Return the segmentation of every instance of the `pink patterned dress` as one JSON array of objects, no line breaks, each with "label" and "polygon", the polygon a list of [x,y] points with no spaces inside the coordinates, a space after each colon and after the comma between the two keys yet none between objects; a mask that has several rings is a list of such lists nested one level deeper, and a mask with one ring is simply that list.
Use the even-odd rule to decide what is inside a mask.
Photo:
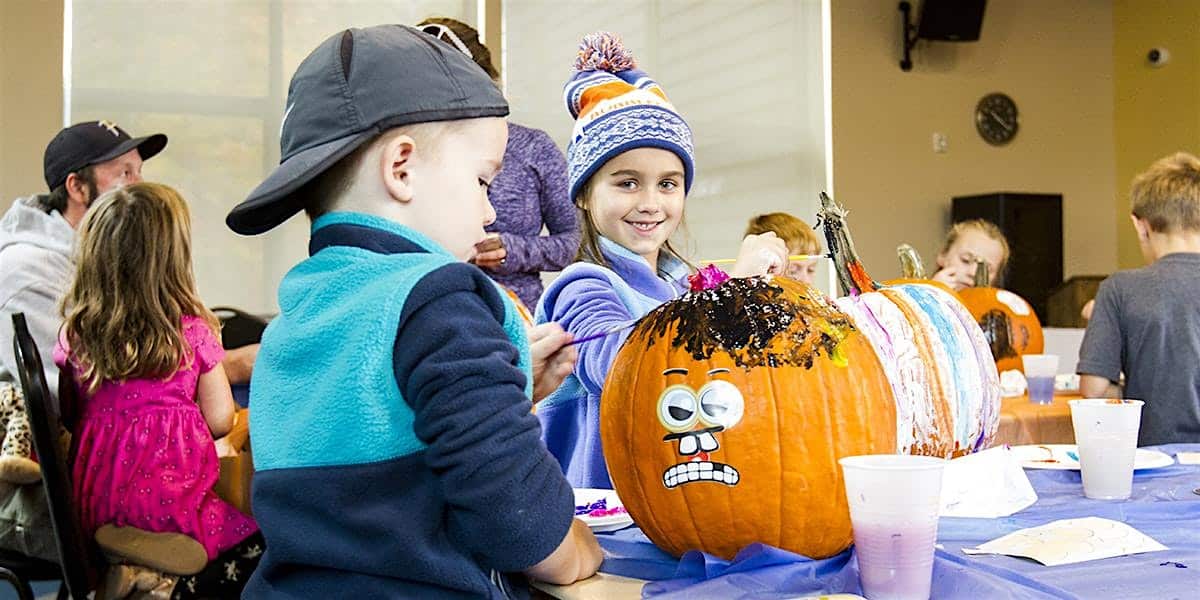
[{"label": "pink patterned dress", "polygon": [[[219,341],[203,320],[186,314],[182,319],[184,337],[193,349],[194,359],[166,380],[132,379],[121,383],[106,381],[90,398],[80,385],[81,411],[80,422],[75,433],[78,446],[73,466],[73,485],[83,527],[89,536],[103,524],[135,527],[151,531],[184,533],[204,544],[210,561],[258,530],[255,521],[218,497],[213,489],[219,477],[219,464],[213,438],[195,399],[199,376],[215,367],[225,355]],[[61,336],[54,350],[54,360],[62,369],[69,361],[75,374],[82,372]]]}]

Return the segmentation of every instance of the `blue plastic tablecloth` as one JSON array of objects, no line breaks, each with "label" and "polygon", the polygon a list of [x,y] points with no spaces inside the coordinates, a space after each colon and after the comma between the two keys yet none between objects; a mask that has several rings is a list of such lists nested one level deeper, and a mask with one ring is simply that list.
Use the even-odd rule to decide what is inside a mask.
[{"label": "blue plastic tablecloth", "polygon": [[[1035,504],[1009,517],[996,519],[941,518],[932,582],[932,598],[1042,599],[1047,598],[1145,598],[1159,600],[1200,598],[1200,494],[1200,465],[1178,465],[1135,473],[1132,498],[1125,501],[1096,501],[1083,497],[1079,471],[1026,470],[1039,498]],[[821,593],[861,593],[853,548],[826,560],[813,560],[769,546],[751,545],[730,561],[691,551],[678,560],[655,547],[636,527],[598,536],[607,556],[600,571],[652,581],[643,588],[643,595],[658,598],[782,598]],[[993,555],[967,556],[960,548],[972,547],[1014,531],[1058,520],[1094,516],[1125,522],[1167,546],[1170,550],[1046,568],[1033,560]],[[1177,444],[1153,447],[1172,456],[1179,451],[1200,451],[1200,444]]]}]

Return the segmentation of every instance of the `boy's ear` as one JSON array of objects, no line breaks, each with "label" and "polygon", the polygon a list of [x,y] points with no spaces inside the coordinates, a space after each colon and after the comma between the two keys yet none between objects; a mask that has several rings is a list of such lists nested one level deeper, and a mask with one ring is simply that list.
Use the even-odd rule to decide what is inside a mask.
[{"label": "boy's ear", "polygon": [[412,175],[416,146],[416,141],[408,135],[399,135],[384,142],[378,165],[386,190],[392,198],[401,203],[409,203],[413,198]]},{"label": "boy's ear", "polygon": [[1150,231],[1150,227],[1148,222],[1132,214],[1130,216],[1132,224],[1135,229],[1137,236],[1140,241],[1147,241]]}]

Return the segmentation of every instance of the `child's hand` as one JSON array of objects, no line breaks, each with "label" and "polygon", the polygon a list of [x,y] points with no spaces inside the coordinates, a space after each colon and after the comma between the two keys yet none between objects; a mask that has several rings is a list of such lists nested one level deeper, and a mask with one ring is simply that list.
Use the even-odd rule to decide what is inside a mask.
[{"label": "child's hand", "polygon": [[592,576],[598,569],[603,559],[603,553],[594,535],[585,523],[575,518],[566,536],[555,551],[536,565],[525,571],[527,576],[557,585],[567,585]]},{"label": "child's hand", "polygon": [[767,232],[762,234],[746,236],[743,241],[736,261],[729,273],[733,278],[783,274],[788,265],[789,252],[785,242],[773,232]]},{"label": "child's hand", "polygon": [[495,270],[505,263],[507,253],[502,240],[499,234],[490,234],[481,241],[475,244],[476,255],[470,260],[480,268]]},{"label": "child's hand", "polygon": [[576,346],[564,346],[573,340],[573,336],[565,331],[556,323],[545,323],[532,328],[529,333],[533,379],[533,401],[536,403],[557,389],[567,375],[571,373],[577,358]]},{"label": "child's hand", "polygon": [[965,269],[960,267],[950,266],[941,269],[934,274],[931,279],[941,282],[952,288],[953,290],[958,291],[974,285],[975,275],[975,269]]}]

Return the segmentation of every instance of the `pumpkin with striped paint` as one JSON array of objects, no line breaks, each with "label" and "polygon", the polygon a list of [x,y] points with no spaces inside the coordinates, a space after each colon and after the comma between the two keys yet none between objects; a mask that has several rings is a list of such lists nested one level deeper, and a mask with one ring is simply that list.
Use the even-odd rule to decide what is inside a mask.
[{"label": "pumpkin with striped paint", "polygon": [[884,370],[868,341],[815,287],[779,277],[772,279],[733,279],[707,290],[694,291],[649,313],[636,325],[610,369],[601,399],[600,428],[606,463],[615,488],[633,519],[658,547],[677,556],[696,548],[729,559],[749,543],[761,542],[815,558],[833,556],[851,545],[851,528],[838,459],[843,456],[895,452],[895,404]]},{"label": "pumpkin with striped paint", "polygon": [[988,447],[998,426],[1000,402],[998,373],[985,335],[964,305],[943,289],[923,283],[908,283],[881,287],[870,278],[856,253],[846,222],[846,210],[822,193],[819,217],[842,286],[847,296],[836,301],[872,343],[891,383],[896,399],[898,452],[946,457],[968,454]]}]

